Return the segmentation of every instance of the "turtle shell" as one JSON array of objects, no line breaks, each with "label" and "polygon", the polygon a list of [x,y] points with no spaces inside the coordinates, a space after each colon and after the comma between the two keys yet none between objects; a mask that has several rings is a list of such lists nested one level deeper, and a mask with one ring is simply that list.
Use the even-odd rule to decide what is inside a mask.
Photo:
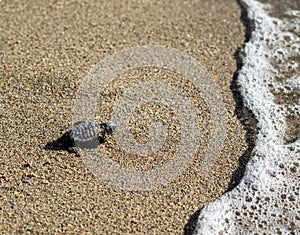
[{"label": "turtle shell", "polygon": [[76,146],[80,148],[94,148],[98,146],[100,142],[103,142],[105,137],[105,132],[98,123],[94,122],[96,121],[89,120],[85,122],[79,122],[75,123],[73,128],[72,129],[72,137],[74,140]]}]

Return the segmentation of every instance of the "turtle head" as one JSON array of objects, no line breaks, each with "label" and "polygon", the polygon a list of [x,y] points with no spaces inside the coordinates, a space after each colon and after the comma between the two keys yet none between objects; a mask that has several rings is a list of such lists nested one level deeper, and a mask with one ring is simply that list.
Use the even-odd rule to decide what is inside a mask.
[{"label": "turtle head", "polygon": [[114,132],[117,126],[114,122],[105,122],[107,123],[103,123],[105,124],[103,125],[105,129],[106,133],[111,134]]}]

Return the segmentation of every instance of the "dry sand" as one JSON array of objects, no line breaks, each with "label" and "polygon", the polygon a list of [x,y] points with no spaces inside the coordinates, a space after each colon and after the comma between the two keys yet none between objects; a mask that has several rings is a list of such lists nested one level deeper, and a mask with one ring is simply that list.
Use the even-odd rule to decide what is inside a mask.
[{"label": "dry sand", "polygon": [[[241,10],[235,1],[115,1],[101,1],[37,1],[33,2],[0,1],[0,56],[1,60],[0,73],[0,108],[1,114],[0,131],[0,233],[21,233],[26,232],[39,234],[78,233],[103,234],[189,234],[198,210],[208,203],[221,196],[227,189],[232,173],[238,165],[238,159],[247,148],[245,141],[245,132],[235,114],[235,104],[230,86],[236,68],[235,51],[244,41],[244,28],[240,20]],[[122,49],[147,44],[159,45],[176,48],[193,56],[205,66],[222,91],[224,101],[227,111],[227,136],[222,153],[208,175],[195,176],[196,164],[192,164],[181,176],[166,186],[150,191],[138,192],[124,191],[106,184],[89,172],[81,158],[63,151],[44,151],[45,144],[57,138],[72,125],[72,108],[77,89],[91,68],[104,58]],[[142,170],[162,164],[167,160],[161,157],[158,163],[155,158],[138,160],[122,154],[118,149],[114,150],[114,141],[111,137],[105,146],[111,154],[111,158],[125,167]],[[117,94],[122,91],[121,86],[130,86],[131,82],[141,77],[151,80],[153,76],[153,69],[128,72],[119,78],[121,82],[112,85],[111,90]],[[201,147],[195,158],[202,156],[210,131],[209,126],[202,122],[204,137]],[[168,81],[179,88],[183,86],[173,73],[160,71],[161,75]],[[105,117],[109,111],[109,107],[102,104],[99,108],[99,115]],[[192,102],[197,100],[191,87],[185,92]],[[207,118],[207,113],[200,113],[205,109],[200,102],[198,115]],[[113,103],[113,97],[108,94],[105,98],[107,102]],[[145,108],[156,110],[155,104]],[[168,118],[168,114],[162,115],[161,119]]]}]

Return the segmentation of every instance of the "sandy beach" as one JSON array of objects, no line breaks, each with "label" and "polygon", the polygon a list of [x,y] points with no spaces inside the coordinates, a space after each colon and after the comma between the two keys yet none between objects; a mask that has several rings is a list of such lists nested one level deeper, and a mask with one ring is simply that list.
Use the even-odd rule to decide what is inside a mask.
[{"label": "sandy beach", "polygon": [[[238,159],[247,149],[246,132],[235,114],[236,105],[231,88],[233,77],[237,67],[235,53],[245,40],[245,29],[240,19],[242,10],[236,1],[220,1],[216,0],[202,1],[111,1],[88,1],[39,1],[27,3],[20,1],[0,1],[0,93],[0,150],[0,230],[1,234],[24,233],[49,234],[191,234],[197,214],[201,208],[221,196],[227,190],[233,173],[238,166]],[[66,151],[51,151],[43,149],[45,145],[61,136],[64,132],[72,127],[72,109],[77,90],[92,67],[107,57],[123,49],[130,48],[139,45],[157,45],[177,49],[194,57],[206,68],[220,89],[227,112],[226,137],[222,152],[208,174],[199,176],[195,174],[197,164],[191,164],[186,171],[168,185],[149,191],[125,191],[106,184],[89,172],[81,157],[71,154]],[[132,71],[120,76],[120,81],[113,84],[104,99],[99,102],[98,111],[99,116],[105,118],[109,115],[111,106],[105,104],[114,102],[114,95],[122,91],[122,86],[128,87],[141,78],[151,81],[154,75],[153,69]],[[115,147],[113,135],[104,146],[113,160],[130,169],[144,170],[164,163],[168,157],[164,158],[164,151],[159,159],[134,158],[124,155]],[[199,122],[203,132],[203,138],[193,163],[200,161],[210,135],[210,125],[206,124],[208,117],[204,103],[200,101],[197,114],[203,118]],[[182,88],[184,84],[180,78],[168,71],[159,71],[158,81],[162,76],[172,85]],[[188,87],[185,93],[190,101],[196,103],[200,98],[195,95],[193,89]],[[155,105],[147,108],[155,110]],[[171,135],[169,142],[174,142]],[[162,115],[162,119],[169,117]],[[148,125],[146,121],[142,125]]]}]

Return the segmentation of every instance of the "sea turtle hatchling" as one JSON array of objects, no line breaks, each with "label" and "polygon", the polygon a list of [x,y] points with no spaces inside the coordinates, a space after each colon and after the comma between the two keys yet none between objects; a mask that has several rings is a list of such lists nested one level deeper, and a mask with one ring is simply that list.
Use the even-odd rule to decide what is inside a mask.
[{"label": "sea turtle hatchling", "polygon": [[70,152],[76,153],[76,147],[86,149],[96,148],[99,144],[104,142],[107,134],[112,134],[116,128],[116,124],[112,122],[98,123],[92,120],[88,120],[84,122],[76,122],[71,130],[64,133],[56,142],[59,147],[67,149]]}]

